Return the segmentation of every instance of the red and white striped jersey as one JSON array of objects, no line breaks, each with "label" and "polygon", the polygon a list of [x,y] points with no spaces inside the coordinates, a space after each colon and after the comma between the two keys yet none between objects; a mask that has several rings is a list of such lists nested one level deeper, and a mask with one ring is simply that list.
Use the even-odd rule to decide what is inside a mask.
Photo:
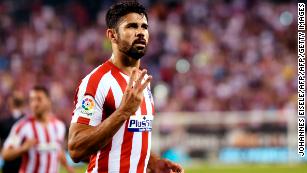
[{"label": "red and white striped jersey", "polygon": [[38,143],[22,156],[22,162],[19,173],[57,173],[59,168],[58,165],[59,160],[58,155],[61,150],[64,141],[65,133],[65,127],[64,123],[58,120],[54,117],[49,117],[49,121],[45,126],[33,117],[25,117],[17,122],[13,127],[9,135],[4,144],[4,148],[15,147],[20,147],[26,139],[36,139]]},{"label": "red and white striped jersey", "polygon": [[[150,84],[143,90],[143,98],[140,106],[134,115],[127,120],[117,132],[109,143],[95,154],[91,155],[89,164],[87,170],[88,173],[145,173],[150,155],[151,143],[151,128],[154,112],[152,95],[150,89]],[[109,61],[108,61],[95,69],[82,80],[76,92],[75,99],[75,110],[74,110],[71,123],[78,123],[92,126],[96,126],[100,124],[118,108],[121,102],[123,94],[128,83],[130,77],[122,72],[122,71]]]}]

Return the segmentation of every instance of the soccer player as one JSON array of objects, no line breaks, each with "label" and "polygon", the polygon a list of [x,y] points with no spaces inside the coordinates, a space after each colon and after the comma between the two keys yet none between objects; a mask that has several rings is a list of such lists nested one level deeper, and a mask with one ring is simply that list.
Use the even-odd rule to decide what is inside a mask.
[{"label": "soccer player", "polygon": [[136,2],[121,2],[110,7],[106,15],[106,22],[107,26],[106,35],[111,41],[113,53],[111,58],[95,69],[82,80],[77,90],[75,97],[75,109],[73,113],[69,134],[68,145],[70,155],[75,162],[89,159],[89,164],[87,170],[88,173],[143,173],[147,172],[159,173],[184,172],[181,166],[168,160],[160,158],[151,153],[151,135],[152,123],[154,116],[154,105],[149,83],[152,78],[145,69],[140,70],[140,59],[145,54],[149,37],[148,28],[148,18],[144,7],[140,4]]},{"label": "soccer player", "polygon": [[54,173],[58,172],[59,161],[70,173],[74,172],[72,168],[67,164],[62,146],[64,141],[65,131],[65,127],[63,123],[50,114],[51,101],[50,100],[48,91],[45,87],[39,86],[35,86],[29,93],[30,106],[33,116],[29,116],[21,119],[15,124],[10,132],[9,136],[5,142],[2,154],[4,160],[12,160],[18,157],[22,156],[22,163],[19,172],[22,173]]}]

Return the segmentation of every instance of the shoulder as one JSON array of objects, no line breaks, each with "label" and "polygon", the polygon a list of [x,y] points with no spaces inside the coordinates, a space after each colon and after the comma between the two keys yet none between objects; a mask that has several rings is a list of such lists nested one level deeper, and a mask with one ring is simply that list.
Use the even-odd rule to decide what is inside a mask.
[{"label": "shoulder", "polygon": [[29,124],[32,122],[33,118],[29,117],[23,117],[14,124],[13,129],[16,133],[18,133],[23,129]]},{"label": "shoulder", "polygon": [[110,63],[105,62],[105,63],[97,67],[93,70],[85,77],[82,80],[79,86],[79,90],[80,92],[83,91],[83,95],[90,95],[94,97],[97,91],[98,86],[102,83],[103,80],[102,79],[107,73],[111,71],[111,66],[108,64]]},{"label": "shoulder", "polygon": [[64,127],[65,127],[65,123],[61,120],[54,116],[53,115],[50,119],[53,124],[57,126]]}]

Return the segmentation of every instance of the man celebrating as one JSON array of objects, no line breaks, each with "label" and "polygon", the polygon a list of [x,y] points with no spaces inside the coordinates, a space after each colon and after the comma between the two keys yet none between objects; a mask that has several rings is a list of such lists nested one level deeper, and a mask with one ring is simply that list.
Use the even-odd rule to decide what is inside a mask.
[{"label": "man celebrating", "polygon": [[35,86],[30,92],[30,106],[33,116],[23,118],[14,125],[3,147],[2,154],[4,160],[12,160],[18,157],[22,156],[22,162],[19,171],[21,173],[57,173],[59,168],[59,160],[65,168],[71,173],[74,172],[72,168],[68,166],[65,157],[62,147],[65,135],[65,127],[63,123],[52,116],[50,116],[50,111],[51,103],[48,91],[45,87],[39,86]]},{"label": "man celebrating", "polygon": [[152,78],[145,70],[139,70],[140,64],[140,58],[145,55],[149,36],[148,30],[147,15],[144,7],[136,2],[123,2],[114,5],[109,9],[106,15],[106,23],[108,28],[106,34],[111,41],[113,53],[110,59],[95,69],[81,81],[75,96],[75,107],[69,132],[69,140],[68,144],[71,157],[76,162],[89,159],[89,164],[87,170],[90,173],[140,173],[149,172],[158,173],[185,172],[179,165],[153,155],[150,151],[151,145],[151,132],[154,113],[153,101],[149,84]]}]

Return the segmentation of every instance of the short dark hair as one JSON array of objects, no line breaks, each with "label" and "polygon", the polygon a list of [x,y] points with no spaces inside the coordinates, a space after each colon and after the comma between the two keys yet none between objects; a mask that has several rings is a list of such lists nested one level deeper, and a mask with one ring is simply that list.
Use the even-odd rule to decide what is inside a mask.
[{"label": "short dark hair", "polygon": [[113,5],[108,9],[106,16],[106,24],[108,28],[116,28],[117,24],[121,17],[125,16],[127,14],[132,13],[136,13],[140,14],[145,15],[145,16],[148,22],[148,18],[145,7],[136,1],[123,1],[125,2],[120,2]]},{"label": "short dark hair", "polygon": [[24,99],[23,94],[19,91],[13,91],[11,96],[9,97],[9,101],[12,106],[16,108],[20,108],[23,107],[24,103]]},{"label": "short dark hair", "polygon": [[44,93],[49,99],[50,97],[50,95],[48,90],[45,86],[41,85],[36,85],[31,89],[34,91],[40,91]]}]

